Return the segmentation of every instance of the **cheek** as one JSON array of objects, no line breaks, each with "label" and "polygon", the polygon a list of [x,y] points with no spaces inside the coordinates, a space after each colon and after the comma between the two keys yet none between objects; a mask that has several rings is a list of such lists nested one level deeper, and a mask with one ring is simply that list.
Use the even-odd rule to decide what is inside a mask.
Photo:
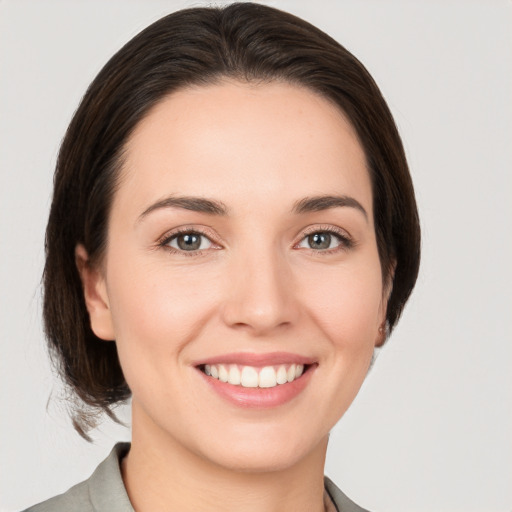
[{"label": "cheek", "polygon": [[313,320],[314,332],[320,335],[317,347],[320,360],[319,375],[322,379],[322,385],[316,389],[315,403],[323,405],[322,427],[330,429],[343,415],[355,398],[368,372],[378,334],[378,328],[381,321],[382,299],[382,281],[378,257],[363,258],[356,264],[338,265],[309,272],[303,273],[302,290],[306,292],[308,317]]},{"label": "cheek", "polygon": [[183,269],[178,272],[165,269],[165,265],[149,266],[141,263],[140,265],[120,266],[110,272],[109,297],[118,349],[124,371],[129,373],[129,367],[136,363],[139,373],[144,366],[144,362],[152,362],[152,368],[159,368],[158,362],[174,360],[179,358],[183,350],[196,336],[213,312],[215,302],[211,288],[206,290],[200,273],[193,274]]},{"label": "cheek", "polygon": [[309,297],[307,303],[310,314],[315,318],[317,323],[333,343],[339,343],[355,349],[365,347],[368,343],[372,345],[375,340],[375,336],[381,321],[382,301],[382,284],[379,261],[373,258],[365,263],[357,266],[342,265],[325,269],[320,269],[305,275],[303,282],[304,295]]}]

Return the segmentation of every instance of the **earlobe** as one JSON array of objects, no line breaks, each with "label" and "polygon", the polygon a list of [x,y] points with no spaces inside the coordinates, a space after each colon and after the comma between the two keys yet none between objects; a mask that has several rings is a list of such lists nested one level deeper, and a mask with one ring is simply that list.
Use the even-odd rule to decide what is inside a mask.
[{"label": "earlobe", "polygon": [[383,295],[381,305],[381,322],[378,328],[378,333],[375,342],[375,347],[382,347],[387,340],[390,332],[389,325],[387,318],[387,311],[388,305],[393,289],[393,284],[396,267],[396,261],[392,261],[385,283],[383,291]]},{"label": "earlobe", "polygon": [[387,339],[388,335],[388,326],[387,321],[385,321],[379,326],[378,330],[378,334],[376,338],[375,345],[375,347],[379,348],[383,346]]},{"label": "earlobe", "polygon": [[88,311],[92,330],[97,337],[104,340],[114,340],[115,338],[109,300],[105,280],[100,269],[90,263],[89,257],[83,245],[79,244],[75,250],[75,261],[81,279],[86,307]]}]

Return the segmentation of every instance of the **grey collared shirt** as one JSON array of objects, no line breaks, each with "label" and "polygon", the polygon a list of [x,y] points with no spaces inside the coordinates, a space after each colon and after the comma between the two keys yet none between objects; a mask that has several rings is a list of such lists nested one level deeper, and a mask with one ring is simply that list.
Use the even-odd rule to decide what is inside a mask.
[{"label": "grey collared shirt", "polygon": [[[130,449],[130,443],[117,443],[109,455],[96,469],[88,479],[74,486],[64,493],[27,509],[23,512],[134,512],[121,476],[120,461]],[[329,508],[331,499],[338,512],[368,512],[355,504],[344,494],[339,490],[331,480],[325,477],[326,504]]]}]

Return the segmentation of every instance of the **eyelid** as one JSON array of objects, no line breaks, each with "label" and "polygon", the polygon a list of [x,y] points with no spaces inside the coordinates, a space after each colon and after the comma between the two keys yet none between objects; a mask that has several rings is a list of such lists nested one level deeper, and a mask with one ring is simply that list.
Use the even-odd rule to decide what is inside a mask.
[{"label": "eyelid", "polygon": [[[164,248],[174,253],[184,254],[188,256],[199,255],[208,250],[214,249],[216,250],[222,248],[222,245],[218,242],[219,236],[212,230],[206,226],[184,225],[172,229],[164,233],[157,241],[157,246]],[[194,251],[185,251],[174,248],[168,245],[171,240],[181,234],[186,234],[189,233],[195,233],[205,237],[210,241],[213,246],[211,248]]]},{"label": "eyelid", "polygon": [[[188,256],[200,255],[204,252],[212,249],[217,250],[223,248],[222,244],[218,240],[220,238],[216,232],[207,226],[187,225],[183,225],[172,229],[164,233],[157,241],[157,246],[169,250],[170,252],[182,254]],[[304,228],[293,244],[293,249],[298,249],[298,245],[309,235],[320,232],[333,234],[340,239],[340,246],[332,249],[321,250],[309,249],[318,254],[328,254],[349,249],[354,247],[355,241],[351,235],[345,230],[337,226],[324,224],[312,225]],[[171,240],[181,234],[196,233],[207,238],[212,243],[213,247],[207,249],[192,251],[184,251],[171,247],[168,245]]]},{"label": "eyelid", "polygon": [[315,225],[309,226],[302,231],[299,238],[294,242],[293,247],[298,249],[298,245],[308,236],[315,233],[328,233],[337,236],[340,240],[340,246],[332,249],[320,250],[310,249],[312,252],[326,254],[349,249],[354,247],[355,241],[351,235],[345,230],[337,226],[321,224],[322,225]]}]

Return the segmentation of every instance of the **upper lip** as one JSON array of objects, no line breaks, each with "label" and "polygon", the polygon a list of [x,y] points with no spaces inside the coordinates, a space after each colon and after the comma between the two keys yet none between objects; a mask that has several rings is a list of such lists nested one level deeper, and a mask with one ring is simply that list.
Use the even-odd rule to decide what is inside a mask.
[{"label": "upper lip", "polygon": [[240,352],[238,353],[229,353],[198,360],[193,363],[194,366],[222,364],[235,364],[258,367],[270,366],[284,364],[296,364],[311,365],[316,361],[309,357],[287,352],[275,352],[262,354],[252,353]]}]

